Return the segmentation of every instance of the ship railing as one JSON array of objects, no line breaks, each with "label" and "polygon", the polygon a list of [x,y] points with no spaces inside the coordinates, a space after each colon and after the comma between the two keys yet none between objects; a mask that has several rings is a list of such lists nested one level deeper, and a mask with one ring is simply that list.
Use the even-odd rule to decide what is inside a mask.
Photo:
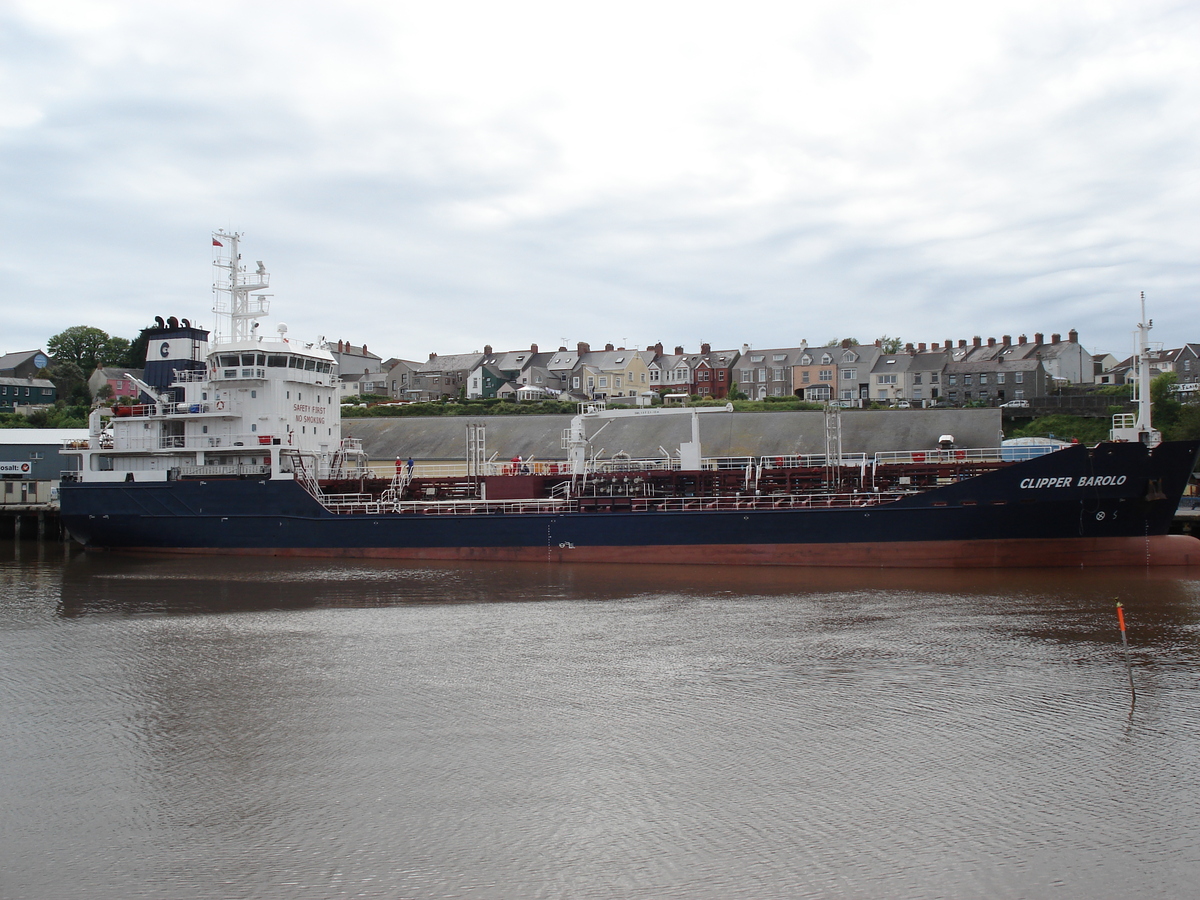
[{"label": "ship railing", "polygon": [[207,401],[198,403],[160,403],[138,404],[127,406],[113,406],[113,414],[115,418],[143,418],[196,415],[204,414],[209,415],[215,414],[232,415],[234,410],[223,401]]},{"label": "ship railing", "polygon": [[207,369],[185,369],[177,370],[173,379],[173,383],[180,384],[194,383],[208,380],[209,376]]},{"label": "ship railing", "polygon": [[845,509],[880,506],[911,495],[911,491],[872,492],[862,491],[848,493],[695,497],[602,497],[531,499],[490,501],[474,499],[435,501],[392,501],[366,494],[327,495],[319,499],[327,510],[337,514],[362,514],[373,515],[396,514],[447,516],[550,513],[563,514],[584,511],[647,512],[676,512],[827,509]]},{"label": "ship railing", "polygon": [[121,451],[142,451],[176,449],[197,451],[218,448],[227,448],[235,450],[261,450],[265,452],[271,444],[280,444],[284,439],[277,435],[269,435],[252,432],[248,433],[194,435],[167,435],[147,434],[143,436],[121,435],[115,445],[105,445],[102,440],[102,449],[115,449]]},{"label": "ship railing", "polygon": [[737,457],[705,457],[702,461],[702,465],[705,469],[712,470],[732,470],[743,471],[748,466],[754,465],[756,461],[754,457],[744,456]]},{"label": "ship railing", "polygon": [[857,491],[842,493],[776,494],[706,497],[674,497],[670,498],[638,497],[631,500],[632,511],[652,510],[657,511],[734,510],[853,508],[875,506],[896,501],[913,493],[902,491],[883,492],[867,491]]},{"label": "ship railing", "polygon": [[217,367],[212,376],[213,380],[243,380],[247,379],[262,380],[266,378],[266,368],[256,367]]},{"label": "ship railing", "polygon": [[874,465],[905,464],[941,464],[967,461],[984,462],[1001,462],[1006,460],[1002,448],[979,448],[977,449],[944,449],[901,451],[882,451],[874,453]]},{"label": "ship railing", "polygon": [[[823,454],[800,454],[796,455],[778,455],[761,457],[756,461],[764,468],[822,468],[834,463]],[[841,457],[840,466],[860,468],[868,463],[867,453],[844,453]]]},{"label": "ship railing", "polygon": [[379,512],[395,504],[385,504],[375,495],[364,493],[350,493],[346,494],[325,494],[321,499],[322,505],[332,512],[338,513],[361,512]]},{"label": "ship railing", "polygon": [[617,457],[604,460],[595,460],[589,469],[589,473],[600,474],[606,474],[620,472],[632,472],[656,470],[667,471],[679,469],[680,465],[679,460],[662,457],[652,458],[624,458]]},{"label": "ship railing", "polygon": [[270,465],[255,464],[253,465],[181,465],[174,468],[178,476],[191,478],[196,477],[239,476],[271,476],[271,469]]}]

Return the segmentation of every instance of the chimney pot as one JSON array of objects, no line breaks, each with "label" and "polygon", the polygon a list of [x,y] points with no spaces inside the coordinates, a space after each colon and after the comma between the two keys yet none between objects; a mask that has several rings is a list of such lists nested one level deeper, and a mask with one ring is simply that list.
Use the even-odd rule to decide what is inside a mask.
[{"label": "chimney pot", "polygon": [[584,342],[577,342],[577,352],[581,355],[590,352],[590,347],[588,343]]},{"label": "chimney pot", "polygon": [[612,352],[615,348],[612,343],[605,343],[605,352]]},{"label": "chimney pot", "polygon": [[973,336],[973,346],[977,348],[982,346],[982,340],[980,336]]},{"label": "chimney pot", "polygon": [[987,340],[987,344],[989,348],[994,348],[996,345],[996,339],[993,337],[989,337]]},{"label": "chimney pot", "polygon": [[1044,333],[1035,333],[1034,338],[1034,343],[1039,346],[1043,344],[1044,340]]},{"label": "chimney pot", "polygon": [[1012,339],[1010,335],[1002,335],[1002,343],[1005,348],[1011,345]]},{"label": "chimney pot", "polygon": [[912,354],[914,350],[914,345],[910,342],[905,344],[905,350],[910,354]]},{"label": "chimney pot", "polygon": [[684,350],[682,346],[675,346],[674,351],[675,355],[683,355]]},{"label": "chimney pot", "polygon": [[1078,333],[1076,329],[1071,329],[1068,333],[1068,340],[1073,343],[1078,343]]},{"label": "chimney pot", "polygon": [[491,345],[485,345],[483,349],[483,353],[487,356],[491,356],[493,352],[493,349]]},{"label": "chimney pot", "polygon": [[958,347],[961,348],[965,348],[966,346],[966,340],[964,339],[960,339],[958,343]]},{"label": "chimney pot", "polygon": [[874,346],[877,348],[882,348],[882,340],[877,338],[874,342]]},{"label": "chimney pot", "polygon": [[939,351],[941,345],[937,342],[933,342],[930,346],[932,351]]},{"label": "chimney pot", "polygon": [[1051,336],[1051,340],[1052,344],[1056,344],[1060,343],[1061,339],[1061,335],[1057,333],[1053,333]]},{"label": "chimney pot", "polygon": [[926,351],[926,343],[922,342],[918,344],[918,349],[921,353]]},{"label": "chimney pot", "polygon": [[538,353],[538,346],[535,342],[530,345],[530,353],[534,354]]},{"label": "chimney pot", "polygon": [[841,346],[844,349],[848,349],[852,346],[850,338],[842,339]]},{"label": "chimney pot", "polygon": [[711,345],[707,343],[701,343],[701,354],[707,354],[711,353]]},{"label": "chimney pot", "polygon": [[1027,342],[1027,336],[1023,334],[1019,336],[1018,341],[1019,345],[1025,345]]}]

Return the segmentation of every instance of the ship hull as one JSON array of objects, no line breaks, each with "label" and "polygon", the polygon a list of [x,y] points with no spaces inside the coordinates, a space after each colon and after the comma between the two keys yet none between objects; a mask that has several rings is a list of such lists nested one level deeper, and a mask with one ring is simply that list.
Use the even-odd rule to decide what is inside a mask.
[{"label": "ship hull", "polygon": [[943,567],[948,568],[1200,565],[1200,540],[1166,533],[1197,455],[1197,443],[1162,444],[1151,453],[1138,444],[1103,444],[1096,448],[1075,447],[892,502],[854,506],[733,509],[695,497],[695,509],[639,509],[600,511],[505,511],[447,514],[444,508],[385,514],[334,514],[292,480],[230,480],[64,484],[61,496],[64,525],[88,548],[159,552],[450,560],[880,567]]}]

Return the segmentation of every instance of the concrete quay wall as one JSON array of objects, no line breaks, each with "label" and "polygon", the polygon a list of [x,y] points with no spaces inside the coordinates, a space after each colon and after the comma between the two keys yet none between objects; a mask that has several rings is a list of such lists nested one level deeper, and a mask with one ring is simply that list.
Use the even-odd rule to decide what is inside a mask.
[{"label": "concrete quay wall", "polygon": [[[518,456],[548,461],[566,460],[566,452],[561,446],[561,434],[570,424],[572,416],[548,416],[424,417],[343,419],[343,436],[360,439],[370,461],[380,463],[411,457],[418,462],[458,462],[465,459],[467,423],[485,423],[488,455],[504,460]],[[853,410],[842,412],[842,452],[871,454],[878,451],[934,449],[941,434],[953,434],[956,447],[974,448],[998,447],[1002,438],[1000,409],[897,410]],[[825,415],[820,411],[730,412],[707,412],[699,415],[702,450],[704,457],[745,457],[825,453]],[[681,443],[690,440],[691,416],[677,414],[606,420],[588,419],[586,429],[594,451],[603,459],[623,452],[634,458],[662,458],[664,449],[674,455]]]}]

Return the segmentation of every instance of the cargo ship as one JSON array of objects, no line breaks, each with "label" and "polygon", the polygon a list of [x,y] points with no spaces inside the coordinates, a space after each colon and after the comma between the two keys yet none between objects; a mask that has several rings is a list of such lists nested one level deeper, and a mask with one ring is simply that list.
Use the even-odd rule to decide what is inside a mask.
[{"label": "cargo ship", "polygon": [[[213,233],[218,299],[215,310],[228,327],[207,347],[207,334],[171,318],[151,341],[141,404],[92,411],[88,439],[62,449],[71,466],[60,489],[63,524],[88,550],[432,560],[906,567],[1200,566],[1200,540],[1168,531],[1200,449],[1200,442],[1162,442],[1150,424],[1148,386],[1142,383],[1138,413],[1115,420],[1112,440],[1091,447],[1075,444],[1021,460],[998,448],[957,448],[949,436],[928,448],[872,454],[843,454],[838,440],[840,409],[828,408],[825,454],[714,460],[703,457],[699,417],[732,409],[671,407],[609,408],[602,402],[583,402],[562,437],[563,458],[553,461],[497,460],[487,452],[485,423],[466,423],[464,464],[455,474],[424,474],[400,459],[382,475],[368,465],[357,442],[342,438],[336,360],[323,341],[295,342],[282,324],[271,337],[260,334],[257,320],[267,314],[269,278],[261,261],[253,273],[241,262],[238,233]],[[591,441],[605,421],[642,416],[689,416],[692,438],[659,459],[597,458]]]}]

